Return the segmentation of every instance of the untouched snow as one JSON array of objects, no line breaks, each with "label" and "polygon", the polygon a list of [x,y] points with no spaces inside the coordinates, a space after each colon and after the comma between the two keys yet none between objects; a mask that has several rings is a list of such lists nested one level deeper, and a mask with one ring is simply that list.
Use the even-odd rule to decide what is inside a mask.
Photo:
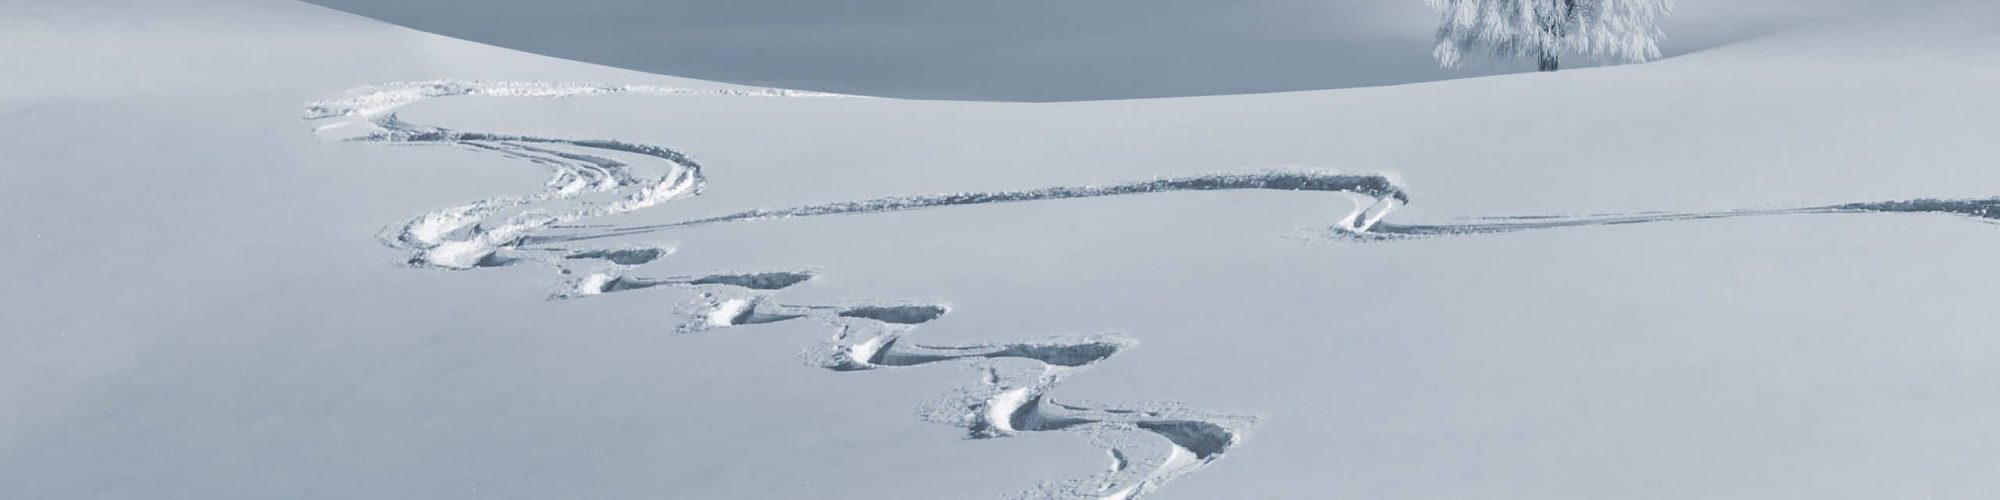
[{"label": "untouched snow", "polygon": [[760,89],[624,72],[439,38],[289,1],[37,2],[0,32],[0,64],[26,69],[0,95],[0,155],[15,165],[4,208],[7,332],[0,354],[0,490],[28,498],[155,497],[206,498],[1433,498],[1982,498],[1996,489],[1996,350],[1992,251],[2000,241],[2000,178],[1989,137],[1999,135],[1997,8],[1972,1],[1865,22],[1835,22],[1647,65],[1340,91],[1062,104],[924,102]]},{"label": "untouched snow", "polygon": [[[1399,84],[1533,70],[1533,61],[1490,64],[1480,58],[1462,69],[1440,70],[1431,55],[1440,15],[1421,0],[1268,0],[1249,2],[1162,0],[1015,0],[1004,2],[965,0],[564,0],[310,0],[317,3],[425,31],[562,58],[659,73],[772,86],[909,98],[1041,101],[1204,95]],[[1678,13],[1666,21],[1664,51],[1672,57],[1826,20],[1934,5],[1954,0],[1677,0]],[[1564,67],[1596,65],[1575,57]]]}]

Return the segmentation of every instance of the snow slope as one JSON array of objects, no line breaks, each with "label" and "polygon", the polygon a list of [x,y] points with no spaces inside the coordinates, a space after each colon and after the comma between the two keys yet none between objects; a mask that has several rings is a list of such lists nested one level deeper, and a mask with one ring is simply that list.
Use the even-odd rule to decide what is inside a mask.
[{"label": "snow slope", "polygon": [[1835,23],[1653,64],[1368,89],[1223,97],[1047,104],[906,101],[764,90],[624,72],[443,39],[286,1],[41,4],[1,34],[7,66],[33,69],[0,93],[0,153],[20,167],[4,199],[12,281],[0,291],[17,328],[0,340],[0,489],[34,497],[359,497],[1160,498],[1979,498],[1993,489],[1993,339],[1994,151],[1994,8],[1970,2],[1867,23]]},{"label": "snow slope", "polygon": [[[1533,61],[1491,64],[1476,59],[1464,68],[1440,70],[1431,55],[1439,15],[1420,1],[1267,0],[1255,2],[1151,0],[1017,0],[1006,2],[971,0],[646,0],[424,0],[311,0],[315,3],[438,34],[556,57],[652,72],[759,85],[907,98],[1044,101],[1208,95],[1399,84],[1533,70]],[[1677,0],[1679,13],[1666,21],[1668,56],[1694,52],[1829,19],[1937,4],[1954,0],[1757,0]],[[1595,65],[1580,59],[1564,61],[1565,68]]]}]

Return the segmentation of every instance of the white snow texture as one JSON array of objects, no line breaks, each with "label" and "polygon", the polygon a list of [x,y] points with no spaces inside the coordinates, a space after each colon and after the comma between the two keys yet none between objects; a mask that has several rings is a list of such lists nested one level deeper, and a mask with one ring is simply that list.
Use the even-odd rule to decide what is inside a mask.
[{"label": "white snow texture", "polygon": [[[452,39],[291,0],[0,0],[0,154],[11,168],[0,188],[0,265],[10,273],[0,290],[0,498],[1086,498],[1985,499],[2000,489],[2000,394],[2000,289],[2000,178],[1991,137],[2000,136],[1999,6],[1950,0],[1835,13],[1644,64],[1304,92],[1043,103],[919,100],[720,83],[610,68]],[[1654,60],[1664,1],[1588,0],[1555,19],[1528,2],[1443,0],[1445,60],[1483,50]],[[862,41],[846,28],[790,26],[782,31],[716,26],[710,35]],[[1720,20],[1713,3],[1685,0],[1672,19]],[[1340,58],[1424,56],[1362,44]],[[1115,52],[1133,45],[1110,30],[1089,49]],[[1161,16],[1213,10],[1163,2]],[[956,13],[949,1],[906,8]],[[590,0],[568,8],[635,8]],[[522,29],[575,29],[552,20]]]}]

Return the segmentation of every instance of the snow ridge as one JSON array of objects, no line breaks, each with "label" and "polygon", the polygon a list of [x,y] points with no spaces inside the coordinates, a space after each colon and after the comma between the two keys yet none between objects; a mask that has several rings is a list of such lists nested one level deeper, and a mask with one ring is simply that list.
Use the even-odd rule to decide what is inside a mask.
[{"label": "snow ridge", "polygon": [[704,89],[651,85],[610,85],[546,82],[524,82],[438,79],[429,81],[401,82],[365,86],[349,90],[343,98],[309,103],[306,108],[306,120],[315,120],[345,116],[376,116],[413,103],[432,98],[456,96],[472,96],[558,98],[607,94],[740,96],[763,97],[853,97],[837,94],[781,89]]}]

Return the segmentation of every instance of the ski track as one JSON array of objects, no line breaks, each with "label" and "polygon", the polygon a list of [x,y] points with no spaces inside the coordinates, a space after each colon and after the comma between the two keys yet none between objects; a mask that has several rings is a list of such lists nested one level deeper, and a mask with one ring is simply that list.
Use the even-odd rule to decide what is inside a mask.
[{"label": "ski track", "polygon": [[[450,270],[538,263],[572,276],[551,298],[568,299],[666,286],[699,288],[706,299],[685,309],[684,333],[805,319],[819,320],[835,327],[835,338],[807,352],[807,362],[838,372],[908,368],[956,361],[983,371],[978,383],[925,407],[925,419],[964,427],[973,438],[998,438],[1026,432],[1062,431],[1085,435],[1114,458],[1112,468],[1093,477],[1045,482],[1016,496],[1023,498],[1135,498],[1218,459],[1248,434],[1254,417],[1197,410],[1173,403],[1114,406],[1056,403],[1046,393],[1070,375],[1135,345],[1131,338],[1112,334],[1062,336],[1007,343],[936,346],[905,340],[906,334],[947,314],[948,306],[932,303],[821,305],[772,304],[773,293],[814,279],[815,270],[779,270],[662,277],[627,276],[626,272],[672,254],[672,247],[575,248],[530,247],[534,234],[560,224],[639,210],[700,193],[706,182],[700,164],[689,155],[667,147],[603,139],[574,139],[452,130],[402,121],[394,110],[426,99],[457,96],[552,98],[615,94],[769,97],[845,97],[792,91],[714,91],[666,87],[440,80],[364,87],[350,91],[345,98],[308,104],[305,118],[320,136],[384,145],[457,147],[549,168],[553,175],[541,191],[525,196],[491,198],[432,211],[389,226],[378,236],[384,244],[410,253],[409,266]],[[1007,192],[905,197],[738,214],[697,222],[707,224],[776,218],[895,211],[958,205],[1120,195],[1183,190],[1264,189],[1343,191],[1381,198],[1402,198],[1386,177],[1309,172],[1276,172],[1261,174],[1221,174],[1108,185]]]},{"label": "ski track", "polygon": [[1354,196],[1357,205],[1328,229],[1353,241],[1377,241],[1577,227],[1796,214],[1930,213],[1966,216],[2000,224],[2000,198],[1957,200],[1921,199],[1790,208],[1717,211],[1489,217],[1438,225],[1390,224],[1381,220],[1410,199],[1391,176],[1302,170],[1207,174],[1119,183],[1024,190],[901,196],[752,210],[659,224],[607,228],[570,223],[649,208],[700,193],[706,182],[701,165],[685,152],[661,146],[604,139],[574,139],[452,130],[401,121],[394,110],[427,99],[458,96],[561,98],[611,94],[815,98],[855,98],[850,96],[781,90],[718,90],[655,86],[435,80],[360,87],[340,99],[309,103],[305,117],[317,135],[373,144],[458,147],[545,167],[553,174],[541,191],[525,196],[492,198],[436,210],[389,226],[379,236],[384,244],[410,253],[410,266],[450,270],[537,263],[572,277],[550,298],[569,299],[667,286],[701,289],[704,299],[685,308],[685,333],[797,320],[823,321],[838,333],[806,353],[804,361],[834,372],[898,369],[954,362],[981,372],[976,383],[925,407],[924,418],[964,428],[972,438],[998,438],[1026,432],[1066,432],[1084,435],[1108,454],[1112,467],[1091,477],[1050,481],[1018,494],[1018,498],[1135,499],[1217,460],[1248,436],[1256,417],[1196,409],[1172,402],[1124,405],[1056,401],[1048,393],[1068,377],[1136,345],[1135,339],[1119,334],[1072,335],[969,345],[929,345],[906,339],[915,329],[944,317],[951,308],[936,302],[800,305],[775,303],[774,294],[816,278],[817,270],[793,269],[660,277],[629,276],[629,271],[671,255],[671,247],[569,248],[549,246],[707,225],[791,218],[880,213],[970,205],[1132,195],[1181,191],[1248,190],[1320,191]]},{"label": "ski track", "polygon": [[1395,208],[1408,201],[1407,195],[1392,179],[1384,175],[1356,174],[1306,170],[1281,170],[1250,173],[1218,173],[1109,184],[1053,187],[1025,190],[882,197],[873,199],[755,210],[669,223],[604,229],[588,233],[529,238],[530,243],[570,242],[716,224],[790,218],[894,212],[968,205],[1040,201],[1186,191],[1255,190],[1336,192],[1362,196],[1372,202],[1339,220],[1334,227],[1353,232],[1364,232]]},{"label": "ski track", "polygon": [[2000,197],[1972,199],[1923,199],[1853,203],[1787,208],[1743,209],[1700,212],[1666,212],[1660,211],[1619,214],[1502,216],[1477,218],[1470,221],[1450,224],[1428,225],[1381,223],[1365,231],[1342,231],[1344,236],[1363,241],[1504,233],[1530,230],[1619,225],[1748,217],[1817,214],[1935,214],[1967,217],[1990,224],[2000,224]]}]

